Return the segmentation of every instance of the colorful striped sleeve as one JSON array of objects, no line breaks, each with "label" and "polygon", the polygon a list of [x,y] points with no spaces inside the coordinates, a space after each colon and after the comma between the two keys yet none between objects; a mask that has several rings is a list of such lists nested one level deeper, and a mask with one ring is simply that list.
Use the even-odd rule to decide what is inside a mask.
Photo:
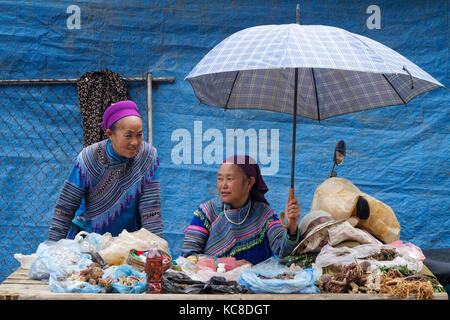
[{"label": "colorful striped sleeve", "polygon": [[298,228],[297,230],[297,234],[295,239],[291,240],[288,234],[287,229],[283,228],[279,219],[275,212],[268,220],[269,226],[268,224],[267,235],[272,252],[278,257],[282,258],[289,255],[292,251],[296,247],[300,240]]},{"label": "colorful striped sleeve", "polygon": [[199,254],[203,253],[205,246],[209,236],[211,223],[207,214],[206,215],[201,206],[200,205],[199,209],[194,212],[194,216],[190,224],[184,231],[184,236],[182,248],[182,255],[186,257],[193,254]]},{"label": "colorful striped sleeve", "polygon": [[144,184],[143,188],[143,192],[140,197],[138,207],[139,212],[141,219],[142,227],[155,234],[162,238],[163,226],[161,212],[160,182],[159,177],[157,171],[156,171],[151,178],[150,182]]},{"label": "colorful striped sleeve", "polygon": [[68,178],[64,183],[55,207],[53,216],[51,220],[51,224],[48,235],[48,240],[58,241],[67,237],[67,233],[77,210],[81,204],[85,191],[85,182],[79,170],[78,158],[76,161]]}]

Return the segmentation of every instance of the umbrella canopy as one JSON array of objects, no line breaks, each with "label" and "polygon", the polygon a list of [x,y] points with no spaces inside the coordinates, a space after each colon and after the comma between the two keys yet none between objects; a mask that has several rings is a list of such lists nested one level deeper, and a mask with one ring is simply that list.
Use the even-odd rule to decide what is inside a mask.
[{"label": "umbrella canopy", "polygon": [[296,114],[306,118],[320,120],[344,114],[386,106],[405,104],[418,95],[444,86],[412,62],[393,50],[376,41],[335,27],[315,25],[283,24],[251,27],[232,34],[212,49],[186,77],[200,102],[207,105],[230,109],[259,109],[294,114],[295,69],[298,69],[298,88]]},{"label": "umbrella canopy", "polygon": [[[302,25],[294,24],[257,26],[245,29],[233,34],[214,47],[195,67],[185,79],[191,84],[199,101],[207,105],[228,109],[258,109],[293,114],[293,134],[291,172],[291,184],[288,201],[294,197],[295,146],[296,134],[296,116],[319,120],[350,113],[387,106],[405,104],[418,95],[444,86],[412,62],[393,50],[371,39],[335,27],[316,25]],[[282,225],[286,227],[282,211],[280,215]]]}]

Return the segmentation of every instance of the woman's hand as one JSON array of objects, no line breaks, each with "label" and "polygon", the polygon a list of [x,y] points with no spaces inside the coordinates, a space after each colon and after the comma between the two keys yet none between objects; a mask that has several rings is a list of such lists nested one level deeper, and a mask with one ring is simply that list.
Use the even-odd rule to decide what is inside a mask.
[{"label": "woman's hand", "polygon": [[236,267],[239,267],[246,264],[250,264],[252,266],[253,264],[244,259],[240,259],[242,260],[236,260]]},{"label": "woman's hand", "polygon": [[287,222],[287,228],[290,235],[292,235],[296,234],[298,226],[298,221],[300,217],[301,213],[301,211],[297,198],[294,198],[287,203],[285,209],[285,215]]}]

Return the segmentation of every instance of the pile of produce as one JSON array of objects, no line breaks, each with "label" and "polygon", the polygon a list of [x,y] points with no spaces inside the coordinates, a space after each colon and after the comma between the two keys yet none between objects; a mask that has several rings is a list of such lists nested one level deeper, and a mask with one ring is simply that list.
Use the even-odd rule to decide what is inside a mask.
[{"label": "pile of produce", "polygon": [[345,266],[338,272],[333,275],[326,274],[322,276],[320,280],[319,287],[322,291],[334,293],[341,293],[355,290],[355,288],[364,287],[367,281],[368,277],[368,273],[366,273],[367,268],[369,263],[363,263],[361,264],[355,263]]},{"label": "pile of produce", "polygon": [[77,271],[73,271],[69,273],[64,277],[59,277],[57,281],[73,281],[80,282],[80,287],[84,281],[92,285],[98,285],[104,287],[108,293],[112,289],[111,284],[113,280],[110,276],[103,278],[104,272],[101,267],[98,263],[95,262],[89,265],[87,269]]},{"label": "pile of produce", "polygon": [[391,268],[381,275],[381,284],[380,293],[385,293],[402,297],[408,298],[415,295],[416,299],[423,300],[430,299],[436,289],[437,292],[442,292],[444,291],[441,285],[433,287],[433,285],[429,278],[433,277],[428,277],[422,274],[410,274],[409,270],[402,268],[403,274],[399,269]]},{"label": "pile of produce", "polygon": [[367,271],[368,263],[364,262],[361,263],[353,263],[343,267],[335,266],[332,268],[326,268],[328,272],[322,275],[316,284],[322,292],[331,293],[381,293],[393,295],[405,298],[415,297],[415,299],[422,300],[430,299],[434,292],[445,292],[444,288],[438,282],[434,277],[423,275],[425,274],[411,272],[406,266],[386,267],[378,268],[370,272]]}]

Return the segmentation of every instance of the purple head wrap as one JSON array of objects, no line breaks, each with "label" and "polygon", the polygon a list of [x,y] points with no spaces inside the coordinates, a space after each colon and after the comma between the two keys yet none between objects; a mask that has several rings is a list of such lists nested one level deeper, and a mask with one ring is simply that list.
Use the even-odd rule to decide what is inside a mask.
[{"label": "purple head wrap", "polygon": [[136,116],[141,117],[139,113],[137,105],[133,101],[129,100],[123,100],[125,101],[120,101],[109,106],[105,111],[103,115],[103,121],[101,124],[101,128],[105,130],[110,128],[112,124],[124,117],[129,116]]},{"label": "purple head wrap", "polygon": [[254,159],[246,155],[245,156],[239,155],[235,155],[227,158],[223,163],[231,163],[236,165],[241,168],[248,177],[255,177],[255,183],[250,191],[250,199],[263,202],[269,205],[268,201],[265,199],[264,194],[269,190],[262,177],[259,166]]}]

